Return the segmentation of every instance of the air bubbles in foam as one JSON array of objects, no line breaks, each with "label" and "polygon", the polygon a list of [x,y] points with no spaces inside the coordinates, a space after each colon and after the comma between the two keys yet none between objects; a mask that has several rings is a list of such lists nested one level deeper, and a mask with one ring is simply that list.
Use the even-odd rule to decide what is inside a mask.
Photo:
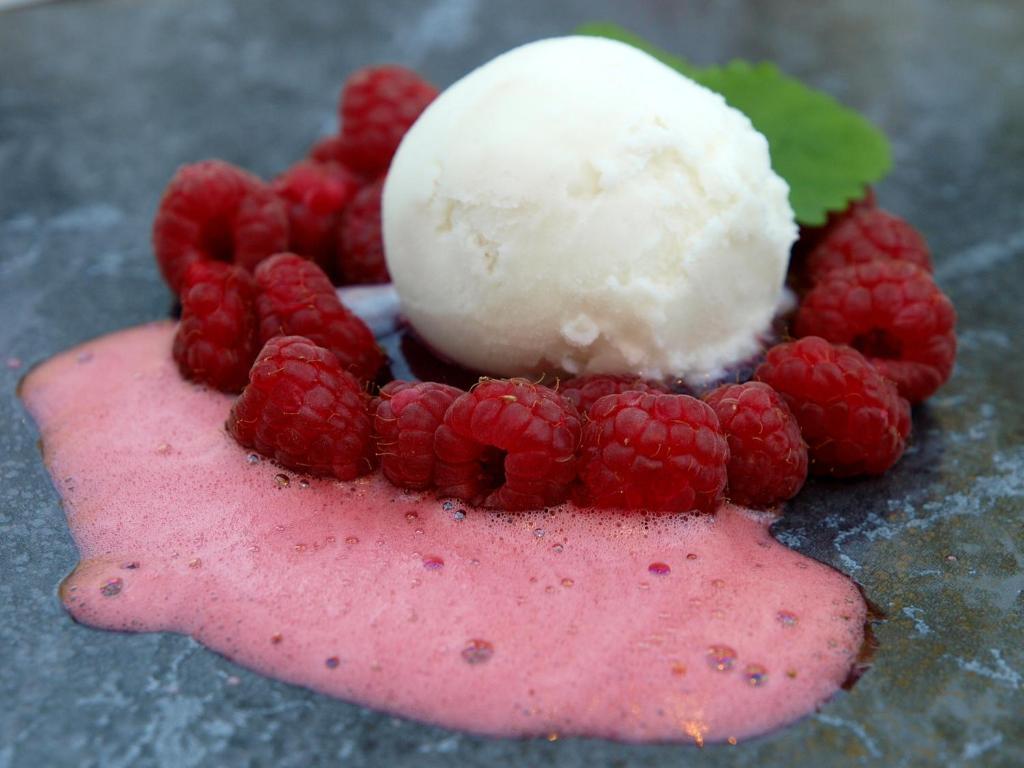
[{"label": "air bubbles in foam", "polygon": [[275,484],[280,488],[284,488],[290,486],[290,477],[283,473],[277,473],[274,478]]},{"label": "air bubbles in foam", "polygon": [[101,594],[105,597],[116,597],[122,592],[123,586],[123,580],[119,577],[112,577],[103,582],[100,587]]},{"label": "air bubbles in foam", "polygon": [[776,616],[777,621],[785,628],[790,628],[795,627],[798,622],[798,618],[797,615],[789,611],[782,610],[777,613]]},{"label": "air bubbles in foam", "polygon": [[359,543],[359,539],[354,536],[349,536],[345,538],[345,543],[349,545],[354,545]]},{"label": "air bubbles in foam", "polygon": [[734,666],[736,661],[737,655],[735,650],[729,646],[725,645],[711,645],[707,651],[707,661],[709,666],[713,669],[720,672],[730,671]]},{"label": "air bubbles in foam", "polygon": [[261,458],[258,454],[254,453],[249,453],[246,459],[247,463],[253,465],[257,464],[261,462]]},{"label": "air bubbles in foam", "polygon": [[763,687],[768,681],[768,674],[766,668],[759,664],[748,664],[744,670],[744,677],[747,683],[752,687]]},{"label": "air bubbles in foam", "polygon": [[332,656],[325,659],[325,666],[329,669],[336,669],[340,664],[340,658],[336,656]]},{"label": "air bubbles in foam", "polygon": [[648,568],[648,572],[657,576],[668,576],[671,572],[671,568],[668,564],[658,561],[649,564]]},{"label": "air bubbles in foam", "polygon": [[428,570],[435,571],[442,569],[444,567],[445,563],[444,559],[438,556],[426,556],[422,558],[423,567]]},{"label": "air bubbles in foam", "polygon": [[466,643],[461,652],[461,656],[464,661],[471,665],[477,665],[488,661],[494,655],[494,648],[493,644],[486,640],[480,639],[471,639]]}]

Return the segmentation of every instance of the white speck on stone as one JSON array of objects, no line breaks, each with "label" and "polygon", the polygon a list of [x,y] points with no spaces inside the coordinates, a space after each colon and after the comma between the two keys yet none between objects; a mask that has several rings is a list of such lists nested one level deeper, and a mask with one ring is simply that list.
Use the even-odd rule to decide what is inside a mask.
[{"label": "white speck on stone", "polygon": [[1020,689],[1024,680],[1019,672],[1010,667],[1004,659],[999,649],[994,648],[988,649],[994,660],[994,665],[988,666],[977,660],[965,660],[959,657],[955,658],[956,663],[961,669],[1004,684],[1015,690]]},{"label": "white speck on stone", "polygon": [[913,606],[907,606],[902,609],[903,614],[913,621],[916,633],[920,636],[928,635],[932,633],[931,629],[922,617],[924,613],[923,609]]},{"label": "white speck on stone", "polygon": [[1002,744],[1003,738],[1001,733],[996,732],[992,735],[984,739],[977,741],[968,741],[964,746],[962,756],[964,759],[971,760],[978,758],[986,752]]}]

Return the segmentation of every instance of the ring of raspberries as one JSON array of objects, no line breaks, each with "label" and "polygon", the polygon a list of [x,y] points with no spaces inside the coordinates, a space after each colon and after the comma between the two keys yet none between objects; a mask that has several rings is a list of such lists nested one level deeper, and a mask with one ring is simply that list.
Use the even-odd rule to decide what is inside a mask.
[{"label": "ring of raspberries", "polygon": [[805,229],[793,250],[790,281],[803,295],[790,327],[794,338],[768,348],[750,381],[724,384],[697,397],[672,384],[625,375],[587,375],[548,385],[519,379],[483,379],[467,391],[441,383],[392,380],[376,388],[386,361],[369,328],[340,301],[334,285],[389,281],[381,233],[381,197],[389,164],[404,134],[438,92],[410,70],[388,65],[359,71],[345,84],[339,106],[341,132],[318,142],[304,159],[268,183],[224,161],[208,160],[179,168],[163,194],[153,225],[154,252],[161,272],[182,306],[172,354],[184,378],[223,391],[238,394],[226,426],[234,440],[292,470],[349,480],[379,469],[395,486],[501,510],[537,509],[572,500],[583,507],[660,512],[712,512],[722,500],[769,509],[797,495],[809,474],[844,477],[882,474],[900,460],[911,430],[910,405],[925,401],[951,376],[956,354],[955,309],[932,277],[931,255],[923,237],[905,221],[878,208],[872,191],[817,229]]}]

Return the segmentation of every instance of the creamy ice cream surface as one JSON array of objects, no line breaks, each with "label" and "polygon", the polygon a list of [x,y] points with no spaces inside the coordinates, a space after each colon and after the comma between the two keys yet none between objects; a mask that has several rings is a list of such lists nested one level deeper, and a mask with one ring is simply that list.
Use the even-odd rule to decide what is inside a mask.
[{"label": "creamy ice cream surface", "polygon": [[623,373],[708,379],[755,353],[783,298],[783,283],[796,230],[786,183],[771,170],[767,141],[744,116],[713,93],[633,47],[600,38],[568,37],[538,41],[512,50],[473,71],[441,94],[406,135],[393,161],[383,196],[383,225],[387,261],[405,313],[418,332],[440,352],[469,367],[499,375],[533,375],[544,372]]}]

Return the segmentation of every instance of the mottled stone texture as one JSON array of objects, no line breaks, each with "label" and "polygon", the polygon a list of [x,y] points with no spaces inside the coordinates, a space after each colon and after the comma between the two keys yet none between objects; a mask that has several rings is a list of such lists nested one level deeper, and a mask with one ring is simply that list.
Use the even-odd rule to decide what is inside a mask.
[{"label": "mottled stone texture", "polygon": [[[1024,103],[1024,7],[1017,1],[900,0],[896,2],[631,2],[574,0],[349,2],[257,0],[101,0],[37,6],[0,14],[0,658],[0,766],[259,765],[434,766],[888,765],[1024,765],[1024,545],[1024,429],[1019,332],[1024,325]],[[916,439],[908,456],[886,478],[862,483],[816,485],[805,492],[775,528],[782,541],[850,573],[888,616],[876,629],[881,648],[874,667],[853,690],[791,729],[735,747],[628,746],[583,740],[515,742],[483,739],[394,719],[255,676],[177,636],[105,634],[74,625],[58,605],[54,588],[76,559],[60,507],[35,448],[36,435],[14,394],[26,367],[86,338],[164,315],[170,302],[151,258],[147,229],[162,185],[181,162],[218,155],[268,175],[284,167],[332,125],[337,88],[346,73],[367,62],[390,60],[412,65],[442,85],[502,50],[537,37],[560,34],[591,18],[618,20],[699,63],[764,57],[870,115],[893,139],[896,168],[878,190],[881,202],[921,227],[935,249],[938,279],[960,311],[962,351],[955,379],[915,417]]]}]

